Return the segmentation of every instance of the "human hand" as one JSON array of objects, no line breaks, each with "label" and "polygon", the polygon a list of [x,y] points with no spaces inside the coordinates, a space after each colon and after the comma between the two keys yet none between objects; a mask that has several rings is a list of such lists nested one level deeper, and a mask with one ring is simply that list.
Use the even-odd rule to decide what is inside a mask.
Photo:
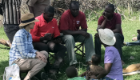
[{"label": "human hand", "polygon": [[54,39],[53,42],[56,43],[62,43],[62,39],[60,38],[56,38],[58,39]]},{"label": "human hand", "polygon": [[52,38],[52,34],[51,33],[47,33],[46,35],[45,33],[44,39],[47,40],[51,40]]},{"label": "human hand", "polygon": [[96,32],[95,37],[99,37],[99,34],[97,33]]},{"label": "human hand", "polygon": [[47,59],[45,55],[39,52],[36,52],[36,58],[37,58],[46,63],[47,61]]},{"label": "human hand", "polygon": [[84,36],[85,38],[89,38],[90,36],[90,34],[85,31],[80,31],[80,34]]},{"label": "human hand", "polygon": [[106,20],[108,20],[106,14],[105,16],[105,12],[103,12],[102,15],[105,19]]}]

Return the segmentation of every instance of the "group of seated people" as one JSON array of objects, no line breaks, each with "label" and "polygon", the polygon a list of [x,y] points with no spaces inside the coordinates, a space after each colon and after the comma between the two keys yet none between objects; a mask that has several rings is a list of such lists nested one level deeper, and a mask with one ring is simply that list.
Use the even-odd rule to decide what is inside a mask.
[{"label": "group of seated people", "polygon": [[[11,65],[15,62],[19,66],[21,71],[28,70],[28,72],[24,79],[25,80],[29,80],[38,73],[44,68],[44,70],[47,74],[49,77],[47,80],[57,80],[56,76],[59,70],[59,69],[64,61],[64,59],[68,54],[69,63],[70,67],[67,68],[66,73],[68,77],[69,78],[73,78],[78,76],[76,69],[75,69],[77,62],[76,56],[74,51],[75,43],[76,42],[83,42],[85,46],[85,55],[86,63],[89,67],[88,71],[87,71],[81,75],[80,80],[85,80],[81,77],[84,77],[88,79],[101,79],[114,80],[112,79],[119,80],[123,80],[122,71],[122,48],[121,48],[124,39],[121,27],[121,17],[119,14],[115,13],[114,12],[115,9],[113,4],[110,4],[106,6],[104,11],[101,17],[99,18],[98,23],[97,32],[95,35],[95,50],[94,47],[93,42],[93,38],[91,34],[87,32],[88,28],[85,15],[83,12],[79,11],[79,3],[76,1],[72,1],[68,10],[65,11],[62,15],[60,19],[59,25],[57,25],[57,21],[54,17],[54,12],[55,14],[54,8],[50,6],[45,8],[44,13],[43,13],[35,18],[33,14],[31,13],[26,14],[21,17],[20,30],[15,34],[9,54],[9,65]],[[104,64],[104,68],[102,68],[99,64],[101,60],[101,44],[103,44],[105,48]],[[51,65],[48,57],[50,52],[54,52],[55,59],[54,63]],[[42,78],[39,80],[46,80],[46,76],[44,78],[45,73],[42,73],[40,78]],[[59,36],[61,32],[63,35]],[[65,45],[65,46],[61,44],[62,43],[66,44]],[[77,79],[73,79],[71,80],[75,80]]]}]

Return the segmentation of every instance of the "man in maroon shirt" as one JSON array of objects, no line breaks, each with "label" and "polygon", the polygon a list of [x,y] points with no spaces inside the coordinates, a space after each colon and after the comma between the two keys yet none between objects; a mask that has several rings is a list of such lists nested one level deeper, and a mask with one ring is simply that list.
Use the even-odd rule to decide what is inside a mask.
[{"label": "man in maroon shirt", "polygon": [[[113,4],[110,4],[106,6],[102,16],[99,18],[98,23],[98,28],[96,29],[104,28],[102,29],[107,28],[108,28],[112,30],[114,33],[116,38],[116,42],[114,46],[117,48],[120,54],[120,55],[122,59],[122,46],[124,39],[121,26],[121,18],[120,14],[116,13],[114,13],[114,9],[115,11],[114,6]],[[95,34],[95,50],[96,54],[102,55],[101,54],[101,42],[100,42],[98,34]]]},{"label": "man in maroon shirt", "polygon": [[[77,64],[77,61],[74,51],[75,42],[83,42],[85,44],[86,52],[86,61],[89,65],[90,64],[91,58],[94,53],[95,55],[93,44],[93,39],[91,34],[87,33],[87,26],[85,14],[83,12],[79,11],[79,2],[75,1],[72,1],[70,4],[70,9],[64,12],[61,17],[59,27],[60,30],[64,35],[63,39],[66,45],[68,55],[70,63],[70,65],[74,65]],[[81,25],[81,30],[80,28]]]},{"label": "man in maroon shirt", "polygon": [[53,65],[52,64],[52,68],[49,64],[49,62],[48,62],[46,67],[44,68],[46,72],[47,71],[49,70],[49,73],[50,77],[55,78],[55,74],[57,73],[60,66],[60,64],[62,64],[65,54],[66,50],[66,47],[60,44],[60,40],[58,39],[61,37],[58,37],[60,34],[57,24],[57,23],[56,19],[52,18],[54,17],[54,8],[50,6],[48,8],[48,5],[45,9],[43,14],[35,18],[39,20],[39,22],[36,22],[33,29],[30,32],[32,36],[33,40],[33,45],[35,49],[40,50],[38,51],[44,50],[48,52],[52,52],[55,53],[55,61]]}]

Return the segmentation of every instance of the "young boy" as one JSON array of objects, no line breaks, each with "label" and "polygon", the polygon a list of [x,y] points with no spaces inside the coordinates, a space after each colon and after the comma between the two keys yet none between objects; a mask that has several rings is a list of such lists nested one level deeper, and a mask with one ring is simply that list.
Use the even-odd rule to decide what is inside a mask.
[{"label": "young boy", "polygon": [[78,77],[78,73],[75,67],[71,66],[66,69],[66,74],[68,78],[67,80],[87,80],[83,77]]},{"label": "young boy", "polygon": [[85,76],[87,80],[97,78],[95,77],[101,76],[104,71],[105,71],[103,67],[99,66],[101,58],[100,60],[100,56],[95,54],[95,55],[92,56],[92,62],[91,60],[92,64],[91,66],[90,64],[89,71],[87,71],[80,75],[83,76],[81,77]]}]

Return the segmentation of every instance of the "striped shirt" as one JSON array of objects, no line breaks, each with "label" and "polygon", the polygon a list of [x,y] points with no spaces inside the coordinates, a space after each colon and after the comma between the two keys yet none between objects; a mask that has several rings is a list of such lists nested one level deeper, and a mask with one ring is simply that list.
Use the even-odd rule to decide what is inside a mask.
[{"label": "striped shirt", "polygon": [[23,0],[3,0],[4,5],[3,10],[4,11],[3,14],[3,24],[20,24],[20,9],[21,1]]},{"label": "striped shirt", "polygon": [[13,62],[14,61],[19,58],[22,59],[31,59],[35,58],[36,54],[35,55],[36,51],[33,46],[32,43],[32,39],[31,34],[24,29],[21,29],[15,34],[14,38],[9,54],[9,59],[10,57],[9,61],[9,65],[11,65]]}]

